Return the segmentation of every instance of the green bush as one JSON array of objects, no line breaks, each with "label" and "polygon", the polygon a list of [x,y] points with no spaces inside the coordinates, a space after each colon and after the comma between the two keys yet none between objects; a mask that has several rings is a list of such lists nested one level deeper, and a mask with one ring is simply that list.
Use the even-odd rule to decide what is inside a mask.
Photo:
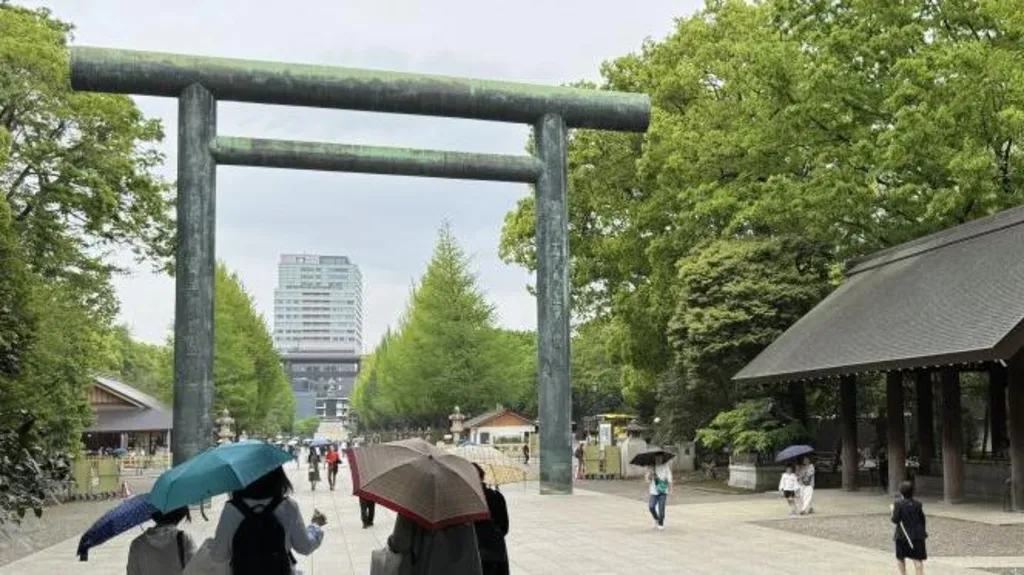
[{"label": "green bush", "polygon": [[733,454],[747,454],[756,455],[760,458],[773,455],[777,450],[805,438],[807,434],[805,427],[798,421],[779,415],[771,398],[749,400],[739,403],[735,409],[719,413],[707,427],[697,430],[696,439],[703,446],[714,451],[720,451],[728,447]]}]

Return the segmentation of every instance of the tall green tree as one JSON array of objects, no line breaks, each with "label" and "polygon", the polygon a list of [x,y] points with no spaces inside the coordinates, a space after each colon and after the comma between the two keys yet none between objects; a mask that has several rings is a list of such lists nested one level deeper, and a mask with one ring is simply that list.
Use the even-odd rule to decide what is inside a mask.
[{"label": "tall green tree", "polygon": [[801,385],[736,388],[731,377],[822,299],[831,288],[831,254],[824,246],[793,237],[720,240],[701,248],[694,258],[684,260],[680,267],[677,310],[669,326],[668,338],[677,357],[676,380],[664,379],[659,387],[661,431],[673,440],[691,440],[698,428],[707,423],[720,411],[728,410],[739,399],[768,396],[774,398],[772,413],[785,413],[789,419],[807,422],[806,399]]},{"label": "tall green tree", "polygon": [[464,413],[481,413],[499,404],[530,409],[529,391],[535,388],[535,351],[526,334],[507,332],[496,329],[493,306],[487,302],[470,269],[469,260],[446,223],[439,232],[434,252],[424,275],[412,291],[408,305],[395,332],[389,332],[375,350],[357,381],[353,404],[360,424],[366,427],[444,425],[454,407],[459,406]]},{"label": "tall green tree", "polygon": [[9,210],[6,205],[0,203],[0,379],[5,378],[16,377],[20,374],[24,357],[31,348],[35,326],[35,319],[30,311],[32,278],[24,262],[17,236],[13,229]]},{"label": "tall green tree", "polygon": [[139,341],[133,338],[130,328],[125,325],[117,325],[110,330],[108,341],[110,360],[105,370],[124,382],[169,404],[172,397],[173,378],[169,368],[173,360],[171,345],[157,345]]},{"label": "tall green tree", "polygon": [[163,160],[153,146],[163,138],[158,121],[145,119],[129,97],[72,92],[68,79],[68,44],[71,26],[52,18],[46,10],[31,11],[0,1],[0,341],[0,481],[7,495],[0,499],[0,523],[8,511],[18,516],[28,508],[41,509],[41,499],[59,475],[53,454],[71,454],[78,449],[82,430],[91,420],[85,393],[96,371],[111,369],[111,325],[118,306],[109,278],[115,269],[108,258],[114,250],[130,250],[163,266],[173,241],[169,186],[151,171]]},{"label": "tall green tree", "polygon": [[129,250],[164,265],[172,249],[173,223],[170,213],[172,196],[168,185],[152,172],[164,159],[155,147],[164,137],[159,121],[145,118],[129,97],[73,91],[70,87],[68,45],[73,27],[51,17],[47,10],[29,10],[5,3],[0,5],[0,159],[0,191],[11,213],[29,266],[47,281],[61,285],[86,308],[109,319],[117,309],[108,278],[115,269],[106,257],[114,250]]},{"label": "tall green tree", "polygon": [[623,390],[625,379],[625,367],[616,361],[612,349],[614,336],[610,322],[606,319],[596,319],[579,326],[571,341],[572,368],[573,416],[578,423],[583,417],[603,413],[621,412],[625,405]]}]

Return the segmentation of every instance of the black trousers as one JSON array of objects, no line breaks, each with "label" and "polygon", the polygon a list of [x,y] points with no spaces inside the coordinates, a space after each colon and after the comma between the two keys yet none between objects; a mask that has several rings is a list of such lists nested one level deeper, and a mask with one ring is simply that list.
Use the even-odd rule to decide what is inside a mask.
[{"label": "black trousers", "polygon": [[374,521],[375,507],[375,502],[367,499],[360,498],[360,509],[362,522],[364,526],[372,526]]}]

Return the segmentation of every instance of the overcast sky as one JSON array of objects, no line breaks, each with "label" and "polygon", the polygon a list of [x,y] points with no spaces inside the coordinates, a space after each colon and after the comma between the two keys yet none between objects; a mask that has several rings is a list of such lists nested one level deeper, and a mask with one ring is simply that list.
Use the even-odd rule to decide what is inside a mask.
[{"label": "overcast sky", "polygon": [[[645,0],[632,6],[613,0],[520,0],[513,2],[470,0],[339,0],[291,4],[261,0],[54,0],[21,4],[48,7],[60,18],[76,24],[75,44],[369,68],[551,84],[597,78],[600,62],[637,50],[646,37],[662,38],[671,30],[674,18],[694,12],[702,0]],[[447,217],[462,245],[470,252],[481,283],[505,327],[532,329],[536,322],[534,300],[524,289],[530,279],[522,269],[503,265],[496,253],[502,218],[528,190],[523,185],[227,167],[218,170],[217,255],[238,273],[270,322],[278,254],[292,252],[349,255],[362,269],[364,281],[364,345],[369,352],[401,311],[411,283],[424,272],[438,227]],[[523,152],[527,130],[523,126],[458,120],[222,103],[219,107],[219,134],[518,154]],[[141,269],[117,281],[123,319],[141,340],[163,341],[173,321],[173,280]],[[144,113],[163,119],[167,133],[165,175],[173,180],[176,148],[176,100],[137,98]]]}]

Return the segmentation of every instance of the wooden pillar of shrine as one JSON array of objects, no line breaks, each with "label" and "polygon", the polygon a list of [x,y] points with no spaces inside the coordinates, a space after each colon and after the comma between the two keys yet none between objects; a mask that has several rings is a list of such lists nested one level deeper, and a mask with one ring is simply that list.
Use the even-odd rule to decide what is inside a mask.
[{"label": "wooden pillar of shrine", "polygon": [[842,490],[847,491],[854,491],[858,489],[857,481],[858,467],[857,422],[857,408],[856,375],[847,375],[840,378],[840,407],[842,448],[841,452],[842,462]]},{"label": "wooden pillar of shrine", "polygon": [[961,396],[961,387],[959,373],[955,368],[945,368],[940,372],[942,399],[943,427],[942,440],[943,476],[944,502],[951,504],[960,503],[964,500],[965,466],[963,455],[963,442]]},{"label": "wooden pillar of shrine", "polygon": [[903,387],[904,377],[904,372],[888,372],[886,382],[886,424],[888,467],[888,490],[891,495],[898,492],[900,484],[904,481],[906,474],[906,437],[904,411],[904,391]]},{"label": "wooden pillar of shrine", "polygon": [[1007,391],[1008,371],[1007,367],[1000,364],[995,364],[990,367],[989,374],[988,398],[990,413],[990,435],[991,453],[995,455],[1002,455],[1006,453],[1008,447],[1007,426]]},{"label": "wooden pillar of shrine", "polygon": [[915,372],[915,392],[918,444],[919,474],[930,474],[932,469],[932,463],[935,453],[934,400],[934,385],[933,372],[922,370]]},{"label": "wooden pillar of shrine", "polygon": [[1024,358],[1019,358],[1010,364],[1006,384],[1008,404],[1008,419],[1009,443],[1008,448],[1010,459],[1010,483],[1012,509],[1016,511],[1024,511]]}]

